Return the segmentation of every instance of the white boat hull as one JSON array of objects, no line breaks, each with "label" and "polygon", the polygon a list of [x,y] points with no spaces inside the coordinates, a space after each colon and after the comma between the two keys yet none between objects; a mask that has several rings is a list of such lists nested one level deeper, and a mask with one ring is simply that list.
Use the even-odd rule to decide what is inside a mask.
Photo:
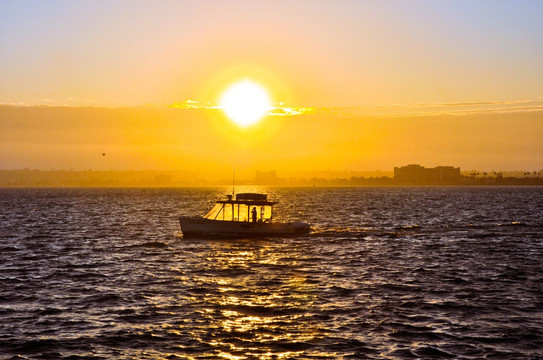
[{"label": "white boat hull", "polygon": [[212,220],[199,217],[179,217],[182,232],[184,238],[193,237],[259,237],[284,236],[297,236],[309,233],[310,229],[309,225],[303,222],[283,223],[240,222],[234,221],[226,221]]}]

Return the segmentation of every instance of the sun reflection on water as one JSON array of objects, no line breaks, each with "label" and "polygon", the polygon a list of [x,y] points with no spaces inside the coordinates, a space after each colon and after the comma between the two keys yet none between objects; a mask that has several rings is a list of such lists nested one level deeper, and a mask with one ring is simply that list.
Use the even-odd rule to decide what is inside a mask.
[{"label": "sun reflection on water", "polygon": [[215,356],[227,359],[274,359],[291,358],[303,352],[307,354],[307,348],[324,335],[312,317],[316,295],[304,276],[296,273],[296,258],[292,253],[286,254],[270,251],[265,243],[260,243],[253,249],[237,249],[237,244],[233,243],[231,247],[217,244],[202,256],[208,264],[207,271],[194,279],[205,291],[194,299],[194,306],[200,317],[201,325],[192,335],[200,342],[212,347],[210,352]]}]

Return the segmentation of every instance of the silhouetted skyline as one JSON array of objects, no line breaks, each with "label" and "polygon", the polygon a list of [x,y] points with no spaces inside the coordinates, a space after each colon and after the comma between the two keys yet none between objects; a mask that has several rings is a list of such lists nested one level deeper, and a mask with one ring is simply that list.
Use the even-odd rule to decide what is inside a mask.
[{"label": "silhouetted skyline", "polygon": [[[430,184],[443,185],[497,185],[501,184],[518,185],[543,185],[543,170],[531,172],[525,171],[514,171],[510,172],[496,171],[489,172],[465,171],[450,166],[427,168],[416,166],[430,174],[417,174],[412,172],[405,175],[385,171],[351,172],[330,172],[298,173],[298,176],[283,177],[274,170],[266,171],[258,171],[251,177],[236,177],[236,185],[282,185],[286,186],[331,185],[362,186],[367,185],[426,185]],[[45,170],[23,169],[21,170],[0,170],[0,186],[26,186],[107,187],[167,187],[190,186],[231,186],[233,178],[219,178],[209,179],[190,172],[176,171],[101,171]],[[415,165],[407,165],[405,169]]]}]

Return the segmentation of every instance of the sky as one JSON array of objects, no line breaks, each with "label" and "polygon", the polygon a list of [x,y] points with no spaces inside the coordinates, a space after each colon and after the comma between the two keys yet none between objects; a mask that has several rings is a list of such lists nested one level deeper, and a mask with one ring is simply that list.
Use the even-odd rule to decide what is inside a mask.
[{"label": "sky", "polygon": [[[235,162],[251,171],[276,169],[279,174],[297,170],[388,170],[411,162],[429,166],[450,165],[483,170],[543,170],[543,1],[202,1],[0,1],[0,168],[5,169],[179,169],[195,171],[223,171]],[[251,129],[238,129],[214,106],[227,85],[244,78],[255,80],[267,89],[277,109],[308,109],[287,116],[269,115]],[[107,150],[108,158],[94,156]]]}]

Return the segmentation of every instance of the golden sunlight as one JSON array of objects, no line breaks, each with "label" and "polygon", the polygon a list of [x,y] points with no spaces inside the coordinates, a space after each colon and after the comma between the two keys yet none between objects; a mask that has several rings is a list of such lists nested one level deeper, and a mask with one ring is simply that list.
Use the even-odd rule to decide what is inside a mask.
[{"label": "golden sunlight", "polygon": [[223,94],[220,100],[220,106],[229,118],[241,127],[247,127],[256,123],[272,108],[270,99],[267,90],[259,84],[249,80],[243,80],[230,86]]}]

